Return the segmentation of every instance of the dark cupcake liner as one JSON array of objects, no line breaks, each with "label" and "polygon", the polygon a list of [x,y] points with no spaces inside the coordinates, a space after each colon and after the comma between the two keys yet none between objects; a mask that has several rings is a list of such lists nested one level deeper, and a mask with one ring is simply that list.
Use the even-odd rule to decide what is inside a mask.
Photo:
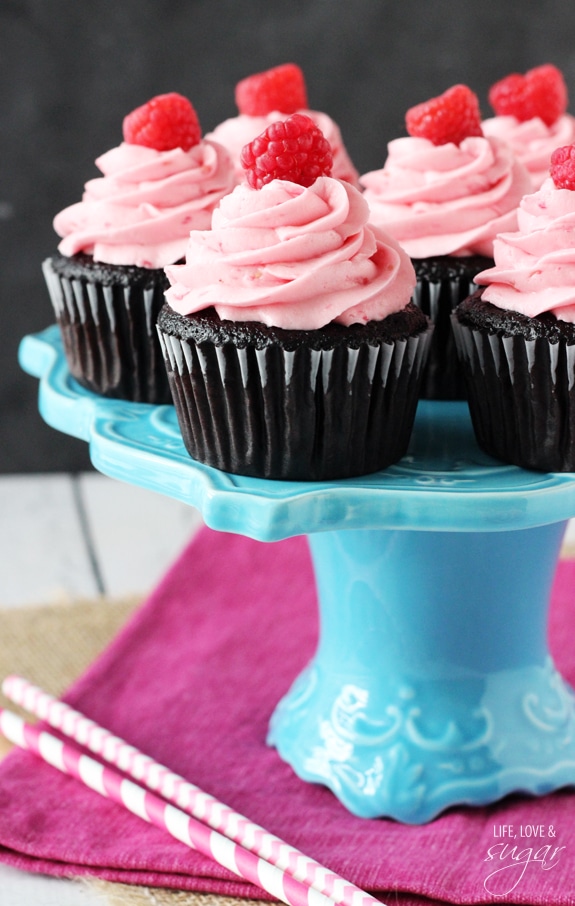
[{"label": "dark cupcake liner", "polygon": [[399,460],[406,452],[414,421],[420,383],[432,329],[430,325],[417,335],[376,346],[366,343],[355,349],[342,344],[332,349],[314,349],[304,345],[290,351],[275,343],[261,348],[193,341],[159,331],[177,416],[187,451],[194,459],[221,470],[254,477],[287,480],[319,480],[338,479],[376,472]]},{"label": "dark cupcake liner", "polygon": [[451,314],[458,304],[477,289],[474,279],[477,273],[493,264],[493,260],[480,256],[457,258],[446,255],[433,258],[413,260],[417,279],[413,300],[431,320],[435,328],[420,392],[421,398],[440,400],[464,400],[466,396],[466,386],[458,359],[451,327]]},{"label": "dark cupcake liner", "polygon": [[[171,395],[155,325],[158,314],[163,304],[167,281],[162,271],[150,272],[148,281],[130,283],[127,279],[127,269],[115,269],[111,266],[101,269],[88,267],[84,269],[70,258],[70,268],[60,267],[62,258],[50,258],[43,262],[43,272],[61,335],[68,367],[74,378],[84,387],[106,397],[158,404],[171,403]],[[98,280],[101,272],[104,280]]]},{"label": "dark cupcake liner", "polygon": [[455,313],[452,320],[455,341],[466,381],[469,409],[477,441],[480,447],[491,456],[523,468],[551,472],[575,471],[575,346],[562,339],[552,342],[546,337],[511,336],[475,328],[461,323]]}]

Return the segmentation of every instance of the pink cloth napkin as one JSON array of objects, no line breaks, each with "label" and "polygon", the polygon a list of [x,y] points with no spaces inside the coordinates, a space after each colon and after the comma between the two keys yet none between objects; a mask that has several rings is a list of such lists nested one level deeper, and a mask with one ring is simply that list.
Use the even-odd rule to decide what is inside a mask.
[{"label": "pink cloth napkin", "polygon": [[[298,537],[270,545],[205,529],[189,546],[153,594],[104,653],[66,695],[67,700],[89,716],[359,886],[377,894],[384,902],[415,906],[437,901],[462,904],[496,902],[563,905],[575,904],[575,793],[563,791],[538,799],[517,796],[485,809],[456,808],[423,827],[406,827],[389,820],[363,820],[350,815],[326,788],[302,782],[264,741],[272,709],[315,650],[317,617],[312,569],[305,538]],[[95,875],[114,881],[258,898],[261,892],[165,834],[24,752],[14,750],[0,766],[0,859],[19,868],[62,876]],[[556,845],[564,847],[550,867],[537,861],[502,872],[491,882],[486,880],[497,864],[485,861],[496,829],[506,825],[554,825]],[[561,562],[555,584],[550,625],[552,648],[558,666],[568,680],[575,683],[575,562]]]}]

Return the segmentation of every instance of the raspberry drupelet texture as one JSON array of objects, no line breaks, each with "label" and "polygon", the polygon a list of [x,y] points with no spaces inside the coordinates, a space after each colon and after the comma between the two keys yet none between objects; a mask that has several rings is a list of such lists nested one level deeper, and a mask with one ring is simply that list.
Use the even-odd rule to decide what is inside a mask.
[{"label": "raspberry drupelet texture", "polygon": [[566,111],[568,104],[568,94],[562,72],[551,64],[545,64],[527,71],[524,75],[513,73],[496,83],[490,88],[488,97],[490,105],[498,116],[514,116],[518,121],[523,122],[538,117],[549,127],[553,125]]},{"label": "raspberry drupelet texture", "polygon": [[551,154],[550,174],[554,184],[557,188],[575,191],[575,144],[558,148]]},{"label": "raspberry drupelet texture", "polygon": [[123,119],[123,137],[127,143],[145,146],[160,151],[167,151],[177,148],[187,151],[200,142],[202,136],[201,129],[195,109],[187,98],[177,93],[173,92],[154,97],[145,104],[132,111]]},{"label": "raspberry drupelet texture", "polygon": [[457,84],[442,94],[409,109],[406,114],[406,128],[410,136],[429,139],[435,146],[450,143],[458,145],[466,138],[472,136],[481,136],[481,118],[478,99],[474,92],[464,84]]},{"label": "raspberry drupelet texture", "polygon": [[308,107],[307,90],[302,70],[296,64],[288,63],[254,74],[238,82],[235,89],[235,100],[240,114],[252,116],[264,116],[275,111],[288,115]]},{"label": "raspberry drupelet texture", "polygon": [[321,131],[307,115],[296,113],[284,120],[272,124],[262,133],[242,149],[241,160],[248,184],[257,190],[274,179],[288,180],[306,187],[310,186],[318,177],[331,175],[332,163],[331,147]]}]

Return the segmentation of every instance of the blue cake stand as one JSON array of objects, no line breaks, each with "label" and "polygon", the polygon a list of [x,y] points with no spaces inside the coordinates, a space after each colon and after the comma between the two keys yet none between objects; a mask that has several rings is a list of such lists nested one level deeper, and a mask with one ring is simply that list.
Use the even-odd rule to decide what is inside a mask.
[{"label": "blue cake stand", "polygon": [[409,453],[397,464],[378,474],[343,481],[310,483],[261,480],[227,474],[194,462],[185,451],[172,406],[156,406],[103,399],[81,388],[68,372],[56,325],[22,340],[19,359],[24,370],[40,379],[39,404],[42,417],[54,428],[87,441],[94,466],[109,476],[151,489],[199,508],[208,526],[269,542],[304,533],[308,538],[316,577],[320,614],[320,638],[314,658],[278,705],[271,719],[268,740],[302,779],[327,785],[350,811],[361,817],[390,817],[406,823],[423,824],[451,805],[486,805],[514,791],[539,795],[575,782],[575,696],[555,668],[547,645],[547,618],[551,588],[567,519],[575,516],[575,475],[529,472],[492,460],[477,448],[465,403],[420,402]]}]

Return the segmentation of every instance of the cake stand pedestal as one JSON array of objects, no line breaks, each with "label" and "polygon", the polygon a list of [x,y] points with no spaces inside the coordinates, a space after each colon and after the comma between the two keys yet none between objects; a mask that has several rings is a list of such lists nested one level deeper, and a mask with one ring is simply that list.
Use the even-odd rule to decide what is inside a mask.
[{"label": "cake stand pedestal", "polygon": [[267,542],[307,534],[314,566],[320,611],[319,642],[315,656],[278,705],[271,719],[268,740],[302,779],[327,785],[350,811],[362,817],[386,816],[408,823],[424,823],[452,804],[488,804],[513,791],[541,794],[575,782],[575,696],[555,668],[547,645],[547,620],[551,588],[566,522],[575,514],[575,475],[530,472],[496,462],[477,448],[465,403],[420,402],[410,449],[401,462],[378,474],[344,481],[314,483],[269,481],[230,475],[194,462],[185,451],[173,408],[103,399],[81,388],[69,375],[56,326],[22,340],[19,357],[23,369],[40,379],[39,404],[42,417],[55,428],[88,441],[93,465],[107,475],[163,493],[200,508],[207,525]]}]

